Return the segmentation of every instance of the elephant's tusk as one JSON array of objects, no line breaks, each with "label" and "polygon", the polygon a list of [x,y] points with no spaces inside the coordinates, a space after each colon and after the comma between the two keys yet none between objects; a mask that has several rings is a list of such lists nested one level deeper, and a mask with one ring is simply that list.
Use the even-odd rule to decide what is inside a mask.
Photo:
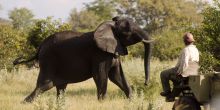
[{"label": "elephant's tusk", "polygon": [[153,40],[147,40],[143,39],[142,42],[147,43],[151,43],[155,41]]},{"label": "elephant's tusk", "polygon": [[220,74],[220,72],[218,71],[214,71],[214,74]]}]

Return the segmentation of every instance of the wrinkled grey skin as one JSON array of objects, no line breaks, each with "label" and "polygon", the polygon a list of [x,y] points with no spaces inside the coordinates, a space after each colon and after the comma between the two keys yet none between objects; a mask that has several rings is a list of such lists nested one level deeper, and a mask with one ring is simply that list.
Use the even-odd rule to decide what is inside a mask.
[{"label": "wrinkled grey skin", "polygon": [[61,91],[64,91],[68,83],[75,83],[87,80],[87,79],[92,78],[94,79],[97,89],[97,95],[98,99],[102,99],[106,96],[107,84],[108,78],[121,89],[129,99],[131,95],[131,89],[126,80],[124,75],[119,57],[121,55],[128,55],[126,47],[141,41],[145,39],[144,47],[145,45],[145,64],[146,84],[149,76],[149,65],[151,44],[147,42],[149,38],[144,31],[142,31],[140,27],[131,20],[123,18],[115,17],[112,21],[108,21],[103,23],[94,31],[86,33],[79,33],[71,31],[67,31],[56,33],[45,39],[42,44],[41,44],[35,57],[25,61],[21,61],[20,62],[21,58],[16,59],[14,62],[15,66],[17,64],[29,62],[34,60],[38,60],[40,69],[39,75],[37,81],[36,87],[32,93],[27,97],[25,99],[26,102],[31,102],[35,97],[41,93],[50,89],[55,86],[57,90],[57,95],[59,95]]}]

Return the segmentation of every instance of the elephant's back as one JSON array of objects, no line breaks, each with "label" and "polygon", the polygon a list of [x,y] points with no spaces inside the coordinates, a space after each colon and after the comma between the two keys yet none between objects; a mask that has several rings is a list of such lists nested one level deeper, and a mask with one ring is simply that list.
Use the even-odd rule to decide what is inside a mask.
[{"label": "elephant's back", "polygon": [[73,31],[61,31],[63,32],[58,32],[51,36],[55,37],[54,38],[54,43],[57,43],[67,40],[78,37],[81,37],[84,33]]},{"label": "elephant's back", "polygon": [[[87,49],[95,48],[95,43],[93,39],[93,34],[92,32],[88,33],[83,33],[71,31],[65,31],[61,32],[58,32],[50,36],[44,40],[40,46],[39,51],[39,57],[42,56],[52,55],[61,54],[68,54],[73,52],[78,53],[86,51],[90,51]],[[85,49],[84,50],[84,51],[81,50]]]},{"label": "elephant's back", "polygon": [[89,55],[86,53],[90,53],[90,52],[95,50],[93,50],[96,46],[96,45],[93,39],[93,34],[92,32],[88,33],[81,33],[70,31],[66,31],[64,32],[55,34],[54,37],[53,41],[54,43],[53,47],[52,47],[55,54],[60,54],[64,55],[64,54],[68,55],[70,54],[74,56],[79,54],[82,55]]}]

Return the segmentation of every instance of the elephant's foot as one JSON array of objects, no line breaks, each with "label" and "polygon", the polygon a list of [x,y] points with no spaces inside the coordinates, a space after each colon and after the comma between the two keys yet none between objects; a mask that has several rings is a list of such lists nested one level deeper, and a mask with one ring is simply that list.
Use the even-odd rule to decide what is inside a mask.
[{"label": "elephant's foot", "polygon": [[101,93],[97,95],[99,101],[104,100],[106,97],[106,93]]},{"label": "elephant's foot", "polygon": [[23,102],[24,103],[30,103],[34,101],[34,98],[30,96],[29,96],[25,98]]},{"label": "elephant's foot", "polygon": [[148,80],[145,80],[145,81],[144,85],[147,86],[148,86]]},{"label": "elephant's foot", "polygon": [[34,100],[42,91],[38,88],[36,88],[31,94],[24,99],[24,102],[30,103],[34,101]]},{"label": "elephant's foot", "polygon": [[106,99],[106,94],[103,94],[102,96],[102,100]]},{"label": "elephant's foot", "polygon": [[125,93],[128,99],[129,97],[129,100],[132,96],[132,91],[131,87],[128,87],[128,91],[126,92]]}]

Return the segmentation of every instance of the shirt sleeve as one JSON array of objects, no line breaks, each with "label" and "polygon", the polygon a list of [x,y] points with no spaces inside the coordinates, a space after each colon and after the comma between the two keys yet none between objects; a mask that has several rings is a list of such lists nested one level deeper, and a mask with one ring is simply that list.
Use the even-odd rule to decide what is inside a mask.
[{"label": "shirt sleeve", "polygon": [[178,68],[177,71],[178,74],[182,74],[186,69],[188,67],[188,63],[190,55],[188,50],[187,49],[186,47],[182,52],[181,55],[181,59],[180,57],[179,61],[180,59],[178,67],[176,68]]}]

